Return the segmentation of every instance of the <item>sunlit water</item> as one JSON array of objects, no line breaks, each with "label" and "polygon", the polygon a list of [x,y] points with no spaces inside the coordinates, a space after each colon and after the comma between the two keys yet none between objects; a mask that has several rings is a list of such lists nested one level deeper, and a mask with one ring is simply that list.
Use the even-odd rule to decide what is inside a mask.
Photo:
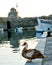
[{"label": "sunlit water", "polygon": [[19,41],[20,45],[19,43],[19,48],[12,48],[12,45],[10,45],[10,41],[9,40],[6,44],[6,40],[3,44],[0,44],[0,65],[25,65],[25,62],[28,60],[24,58],[23,58],[21,54],[23,47],[21,46],[25,40],[28,44],[29,42],[28,46],[29,44],[29,48],[35,48],[38,43],[39,39],[33,38],[29,38],[31,39],[22,39]]}]

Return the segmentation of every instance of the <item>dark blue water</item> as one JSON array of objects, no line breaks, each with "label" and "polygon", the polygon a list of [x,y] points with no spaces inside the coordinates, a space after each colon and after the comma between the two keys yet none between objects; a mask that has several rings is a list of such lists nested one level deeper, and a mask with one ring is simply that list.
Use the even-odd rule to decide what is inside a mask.
[{"label": "dark blue water", "polygon": [[1,42],[5,41],[10,41],[10,46],[11,44],[12,46],[12,48],[16,48],[19,47],[19,40],[21,39],[25,39],[23,38],[27,39],[31,38],[36,37],[36,32],[33,30],[24,30],[23,33],[17,33],[13,31],[11,35],[11,36],[10,40],[8,40],[7,33],[8,32],[0,33],[0,44],[4,44]]}]

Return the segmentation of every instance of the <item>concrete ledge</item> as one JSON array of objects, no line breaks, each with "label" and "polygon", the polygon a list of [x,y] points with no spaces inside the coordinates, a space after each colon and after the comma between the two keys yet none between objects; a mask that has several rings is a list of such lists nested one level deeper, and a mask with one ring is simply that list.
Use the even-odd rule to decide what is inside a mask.
[{"label": "concrete ledge", "polygon": [[[46,42],[46,37],[47,35],[45,31],[41,37],[43,38],[40,38],[39,42],[36,47],[37,50],[41,51],[42,54],[44,54],[44,50]],[[42,63],[42,59],[36,59],[38,60],[34,62],[37,64],[37,65],[41,65]],[[38,63],[36,63],[36,62],[37,62]]]}]

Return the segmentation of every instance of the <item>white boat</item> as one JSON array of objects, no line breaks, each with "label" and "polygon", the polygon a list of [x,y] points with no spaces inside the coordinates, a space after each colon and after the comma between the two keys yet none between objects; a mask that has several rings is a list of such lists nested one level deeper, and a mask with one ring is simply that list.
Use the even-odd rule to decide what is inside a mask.
[{"label": "white boat", "polygon": [[43,31],[48,32],[48,28],[49,28],[51,32],[52,24],[52,20],[39,19],[38,17],[37,22],[38,20],[38,26],[35,26],[36,32],[36,36],[39,37],[40,37]]}]

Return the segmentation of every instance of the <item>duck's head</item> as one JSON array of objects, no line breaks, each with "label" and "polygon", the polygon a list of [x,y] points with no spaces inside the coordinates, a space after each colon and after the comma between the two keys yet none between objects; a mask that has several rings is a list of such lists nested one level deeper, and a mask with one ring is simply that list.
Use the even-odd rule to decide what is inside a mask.
[{"label": "duck's head", "polygon": [[21,45],[24,46],[28,45],[27,44],[27,42],[25,42]]},{"label": "duck's head", "polygon": [[28,43],[26,42],[25,42],[21,45],[24,46],[27,48],[28,47]]}]

